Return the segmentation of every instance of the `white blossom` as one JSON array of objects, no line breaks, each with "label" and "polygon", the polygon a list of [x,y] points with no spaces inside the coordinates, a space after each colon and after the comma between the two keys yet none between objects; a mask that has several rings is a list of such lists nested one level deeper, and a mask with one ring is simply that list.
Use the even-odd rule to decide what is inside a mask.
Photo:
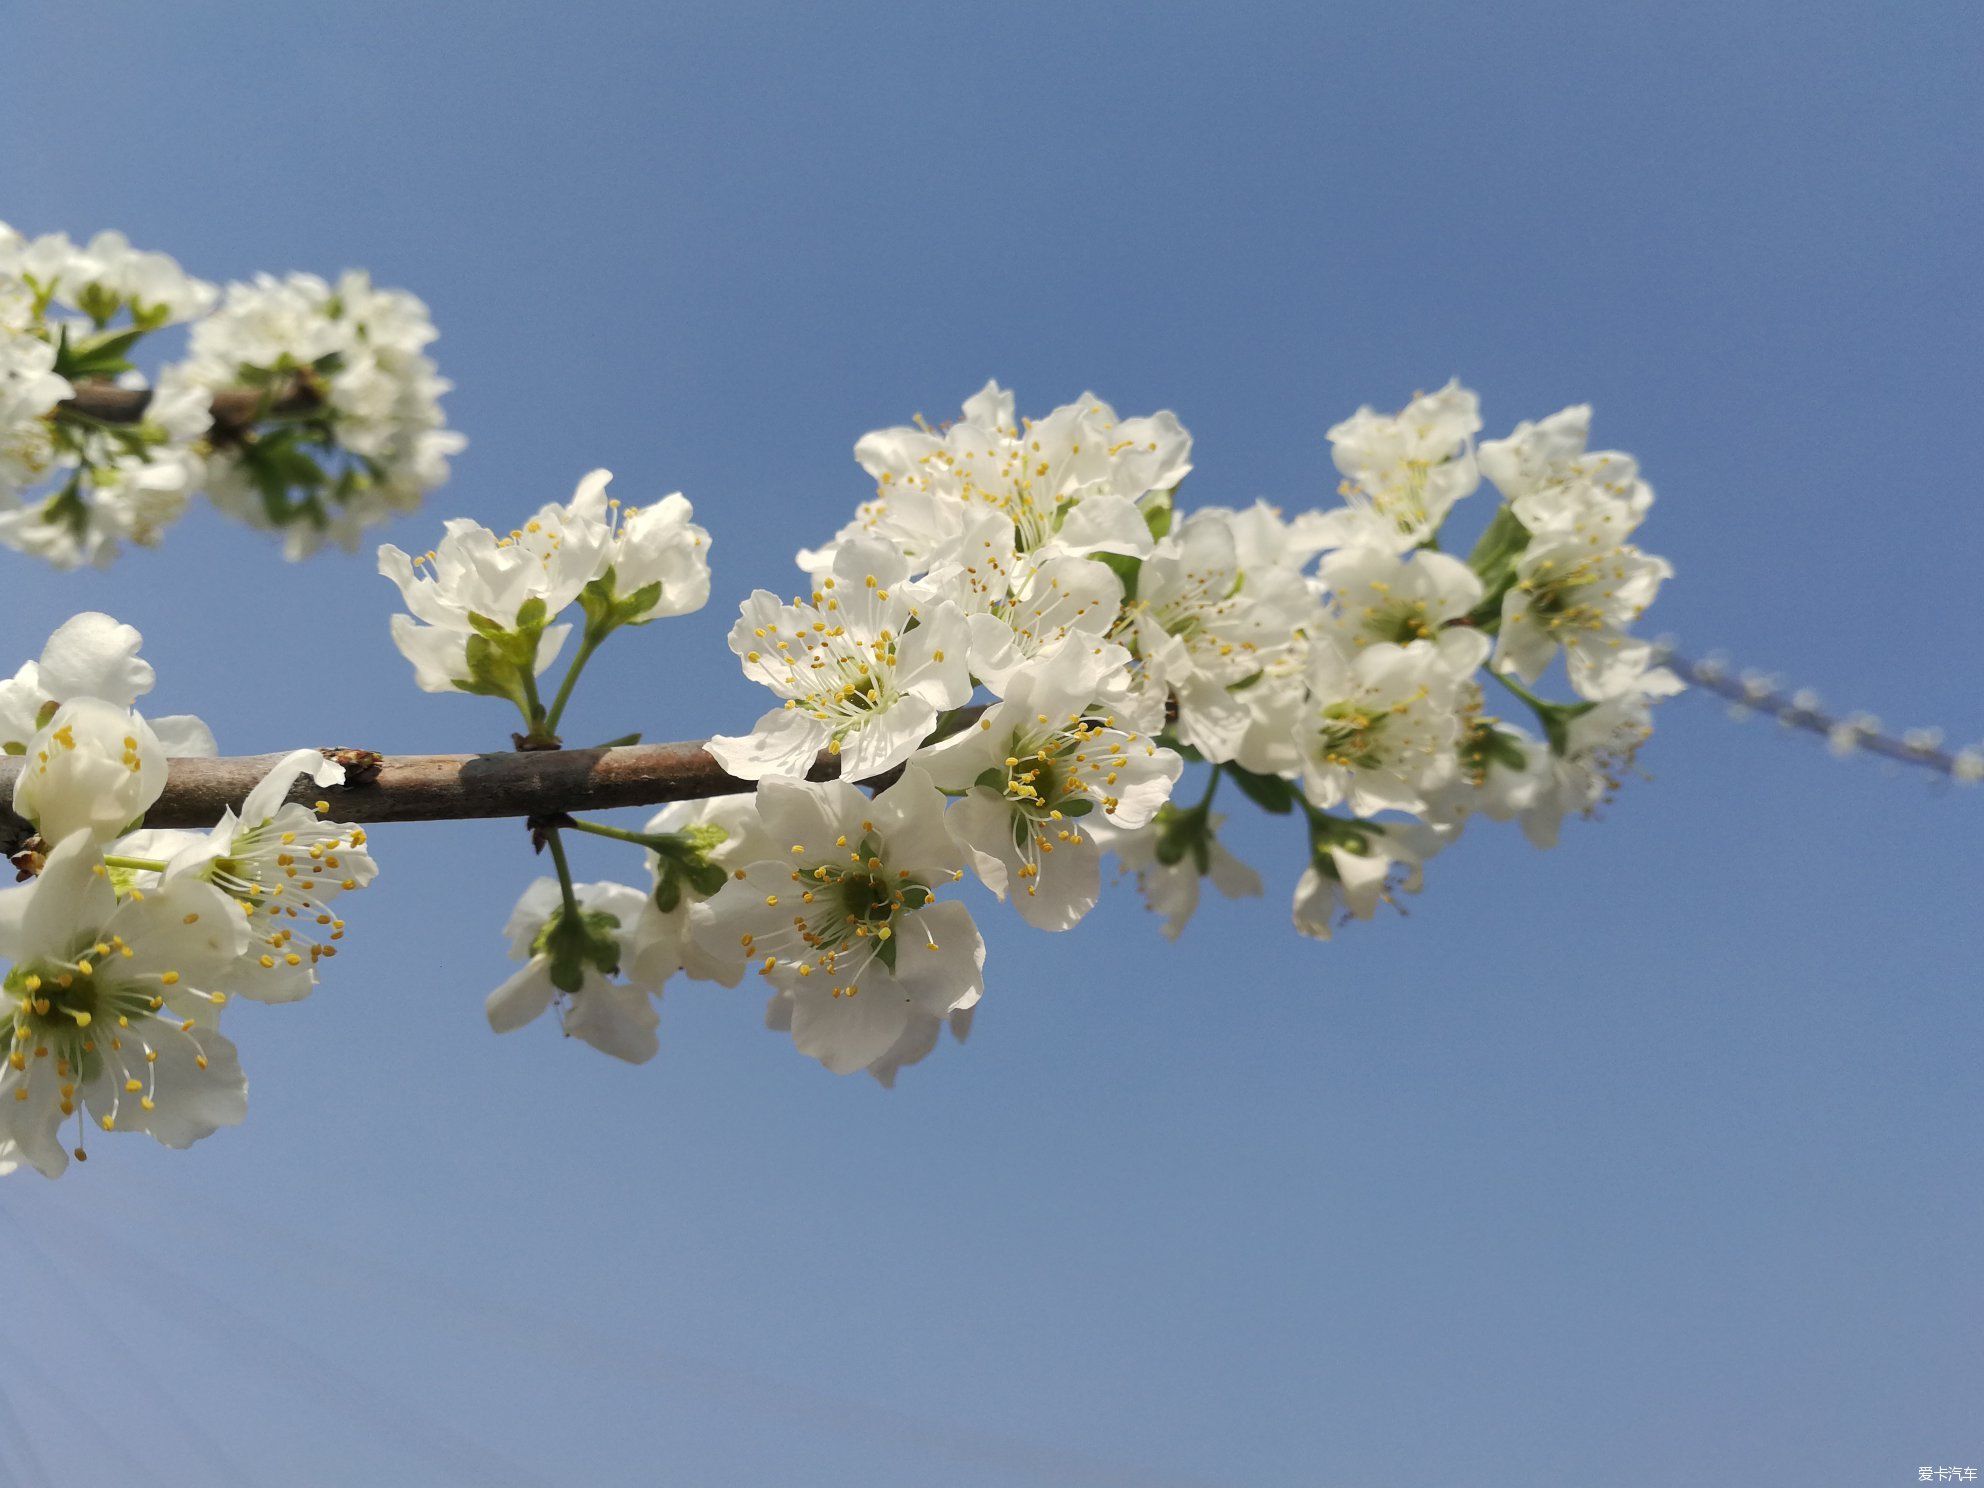
[{"label": "white blossom", "polygon": [[817,785],[770,778],[759,785],[758,804],[772,856],[747,864],[712,901],[711,948],[739,945],[790,1004],[790,1027],[796,1046],[835,1073],[850,1073],[886,1059],[918,1017],[944,1017],[979,1000],[985,947],[963,904],[935,901],[935,889],[962,877],[962,855],[945,824],[943,796],[914,768],[872,800],[842,780]]},{"label": "white blossom", "polygon": [[1319,572],[1342,643],[1352,652],[1380,643],[1431,642],[1456,678],[1470,676],[1486,659],[1492,643],[1481,631],[1461,623],[1483,598],[1482,583],[1466,563],[1449,555],[1424,549],[1403,555],[1384,548],[1361,546],[1336,550],[1323,558]]},{"label": "white blossom", "polygon": [[1631,687],[1653,662],[1653,643],[1626,633],[1657,595],[1661,582],[1672,574],[1672,566],[1626,542],[1615,542],[1595,527],[1583,526],[1532,540],[1516,563],[1515,581],[1503,601],[1501,625],[1495,649],[1495,666],[1533,684],[1561,648],[1567,653],[1569,678],[1574,689],[1586,698],[1605,699]]},{"label": "white blossom", "polygon": [[1329,939],[1341,914],[1369,921],[1381,903],[1393,902],[1396,891],[1419,893],[1423,883],[1423,863],[1443,846],[1439,832],[1417,821],[1388,819],[1384,821],[1329,821],[1313,843],[1311,862],[1299,880],[1293,896],[1292,917],[1296,931],[1311,938]]},{"label": "white blossom", "polygon": [[625,507],[605,494],[612,473],[597,469],[581,480],[568,509],[569,525],[595,524],[602,532],[601,556],[593,579],[611,579],[609,598],[622,608],[618,623],[638,624],[656,618],[686,614],[701,609],[710,595],[709,533],[692,522],[693,506],[681,493],[672,493],[645,507]]},{"label": "white blossom", "polygon": [[1015,673],[1003,700],[958,734],[917,757],[938,787],[961,796],[946,818],[980,878],[1003,899],[1010,892],[1020,915],[1038,929],[1068,929],[1092,908],[1099,894],[1101,850],[1084,826],[1092,813],[1131,829],[1146,824],[1167,800],[1183,766],[1179,756],[1142,733],[1123,730],[1095,706],[1106,678],[1127,659],[1118,647],[1070,640]]},{"label": "white blossom", "polygon": [[12,808],[53,845],[81,832],[98,844],[109,841],[139,820],[165,787],[167,755],[154,732],[137,711],[85,696],[62,704],[26,744],[24,764],[15,781]]},{"label": "white blossom", "polygon": [[61,1122],[86,1107],[105,1130],[144,1131],[168,1147],[182,1147],[244,1117],[246,1088],[233,1045],[214,1028],[248,941],[247,923],[239,908],[214,886],[189,879],[119,899],[90,835],[81,831],[54,848],[40,877],[26,887],[0,892],[0,958],[12,963],[0,987],[0,1013],[10,1033],[6,1064],[0,1067],[0,1144],[50,1178],[61,1174],[69,1158],[57,1135]]},{"label": "white blossom", "polygon": [[746,968],[742,946],[722,943],[703,932],[713,917],[709,884],[698,884],[699,867],[711,865],[717,884],[733,869],[773,855],[753,797],[733,796],[670,804],[647,822],[645,832],[671,839],[669,852],[649,851],[646,856],[652,883],[633,931],[628,975],[637,984],[658,989],[677,972],[728,987],[737,986]]},{"label": "white blossom", "polygon": [[1198,908],[1202,879],[1208,879],[1226,899],[1260,897],[1264,891],[1259,872],[1230,852],[1218,839],[1217,832],[1225,817],[1203,812],[1196,828],[1182,844],[1175,834],[1175,822],[1190,813],[1168,805],[1140,829],[1117,829],[1106,823],[1091,827],[1105,851],[1116,856],[1125,870],[1134,872],[1148,909],[1166,918],[1161,930],[1167,939],[1176,941]]},{"label": "white blossom", "polygon": [[30,282],[47,302],[81,312],[101,326],[126,311],[135,326],[147,329],[197,319],[211,309],[218,295],[214,286],[187,274],[173,258],[161,252],[135,249],[121,232],[105,229],[80,248],[59,232],[27,241],[0,226],[0,274],[12,274]]},{"label": "white blossom", "polygon": [[1535,423],[1524,421],[1505,439],[1482,442],[1477,453],[1481,470],[1509,501],[1516,516],[1531,533],[1559,532],[1591,523],[1589,509],[1596,504],[1609,508],[1603,515],[1614,540],[1623,539],[1638,525],[1652,505],[1653,492],[1640,477],[1636,460],[1618,451],[1587,452],[1591,408],[1577,404]]},{"label": "white blossom", "polygon": [[281,758],[246,797],[238,812],[230,807],[211,831],[173,853],[163,876],[166,882],[189,876],[214,884],[240,904],[252,930],[247,974],[238,986],[242,995],[264,1002],[290,1002],[306,996],[314,986],[318,961],[335,955],[346,926],[331,906],[341,894],[365,887],[378,873],[362,826],[325,819],[318,809],[284,799],[295,780],[306,776],[319,786],[342,784],[345,770],[314,750],[296,750]]},{"label": "white blossom", "polygon": [[[584,928],[574,931],[566,919],[562,891],[556,878],[539,878],[523,893],[506,926],[511,958],[525,964],[486,998],[486,1012],[491,1028],[498,1033],[515,1031],[560,1002],[563,1031],[629,1064],[646,1062],[658,1052],[658,1016],[649,987],[615,978],[634,952],[634,932],[645,898],[638,889],[610,882],[577,884],[573,889]],[[551,938],[560,924],[587,943],[571,959],[572,986],[562,986],[555,978],[559,970]]]},{"label": "white blossom", "polygon": [[533,674],[540,674],[554,662],[572,626],[545,623],[568,607],[600,570],[606,539],[603,531],[567,530],[561,507],[548,506],[523,527],[504,538],[468,518],[445,522],[444,537],[434,550],[416,560],[392,544],[379,548],[378,571],[397,586],[409,613],[391,617],[393,642],[414,667],[417,685],[429,692],[478,689],[490,664],[476,643],[500,632],[536,639],[530,653]]},{"label": "white blossom", "polygon": [[1397,415],[1381,414],[1367,406],[1328,431],[1334,461],[1344,480],[1340,488],[1348,506],[1328,517],[1327,530],[1333,544],[1370,543],[1403,551],[1419,544],[1436,532],[1456,502],[1471,493],[1480,482],[1471,439],[1482,427],[1476,395],[1452,381],[1435,394],[1419,394]]},{"label": "white blossom", "polygon": [[1038,653],[1072,635],[1105,636],[1120,619],[1124,585],[1113,570],[1095,559],[1048,550],[1018,551],[1014,526],[997,512],[981,512],[970,518],[953,554],[912,586],[925,605],[951,600],[967,619],[969,672],[996,693],[1003,693],[1011,674]]},{"label": "white blossom", "polygon": [[1378,641],[1350,656],[1328,644],[1313,648],[1307,675],[1307,696],[1296,726],[1304,794],[1312,805],[1325,810],[1346,802],[1360,818],[1387,809],[1416,813],[1424,811],[1428,794],[1447,784],[1458,770],[1460,684],[1433,643],[1421,639],[1404,645]]},{"label": "white blossom", "polygon": [[1317,603],[1306,582],[1292,569],[1269,567],[1243,572],[1230,512],[1210,509],[1193,514],[1142,563],[1136,599],[1128,603],[1116,637],[1132,647],[1140,659],[1146,691],[1160,709],[1167,692],[1176,703],[1176,736],[1218,762],[1234,758],[1256,717],[1243,691],[1296,656],[1296,632],[1316,615]]},{"label": "white blossom", "polygon": [[902,556],[883,543],[863,538],[840,544],[830,572],[819,578],[810,600],[784,604],[762,589],[745,602],[728,640],[748,676],[788,701],[764,714],[749,735],[713,737],[706,746],[728,772],[745,779],[805,775],[822,747],[838,756],[847,778],[866,779],[903,762],[930,733],[941,711],[962,705],[970,696],[965,618],[949,600],[924,610],[912,590]]},{"label": "white blossom", "polygon": [[[438,398],[451,387],[423,351],[436,335],[424,304],[405,292],[376,289],[364,273],[352,271],[332,285],[314,275],[260,276],[251,284],[230,284],[219,308],[193,327],[184,374],[209,393],[247,381],[276,390],[295,378],[322,395],[308,438],[285,443],[283,465],[271,466],[267,435],[215,450],[208,466],[209,493],[217,505],[253,526],[281,528],[288,557],[304,557],[328,540],[354,551],[364,530],[417,507],[425,493],[447,480],[448,458],[465,446],[462,436],[446,429]],[[293,456],[315,462],[322,477],[300,491],[282,477]]]},{"label": "white blossom", "polygon": [[[0,754],[25,755],[29,741],[61,704],[77,698],[93,698],[126,709],[154,686],[155,670],[139,657],[140,632],[99,612],[82,612],[62,624],[49,638],[37,662],[24,663],[12,678],[0,681]],[[209,756],[217,752],[212,734],[202,720],[187,714],[151,718],[150,723],[168,757]]]},{"label": "white blossom", "polygon": [[931,568],[951,557],[971,515],[990,509],[1011,523],[1019,551],[1053,550],[1066,554],[1109,552],[1140,556],[1150,550],[1152,540],[1139,501],[1174,488],[1189,471],[1190,437],[1171,413],[1121,420],[1110,406],[1090,393],[1036,421],[1015,422],[1013,395],[990,383],[965,405],[962,419],[944,428],[898,427],[867,434],[856,446],[856,458],[878,483],[878,493],[828,547],[800,555],[801,566],[816,574],[829,568],[836,546],[864,533],[892,543],[916,569]]},{"label": "white blossom", "polygon": [[1525,835],[1537,847],[1555,847],[1563,818],[1571,813],[1590,815],[1613,795],[1633,768],[1637,753],[1652,733],[1651,704],[1682,690],[1680,681],[1664,668],[1647,669],[1631,688],[1574,713],[1564,725],[1562,746],[1554,747],[1549,757],[1549,772],[1520,816]]}]

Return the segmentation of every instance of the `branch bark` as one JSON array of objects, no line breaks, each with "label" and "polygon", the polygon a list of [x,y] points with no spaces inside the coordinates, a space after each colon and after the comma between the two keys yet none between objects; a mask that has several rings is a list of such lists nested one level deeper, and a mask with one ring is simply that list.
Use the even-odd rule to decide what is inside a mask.
[{"label": "branch bark", "polygon": [[[299,376],[286,387],[275,391],[238,387],[218,390],[212,398],[213,434],[222,441],[238,437],[262,416],[307,413],[323,405],[320,388]],[[73,396],[58,406],[99,421],[117,424],[141,422],[152,398],[151,389],[128,389],[104,380],[88,380],[76,383]]]},{"label": "branch bark", "polygon": [[[328,788],[303,782],[289,794],[292,801],[328,803],[330,819],[366,823],[535,816],[672,802],[754,791],[756,782],[728,775],[699,741],[606,748],[524,751],[479,755],[385,756],[363,782]],[[281,754],[173,759],[164,793],[146,815],[145,826],[200,829],[212,826],[229,806],[236,808]],[[23,760],[0,757],[0,847],[14,851],[31,829],[5,808]],[[839,778],[839,759],[822,750],[807,778],[817,781]],[[863,785],[886,785],[900,773],[898,769]]]}]

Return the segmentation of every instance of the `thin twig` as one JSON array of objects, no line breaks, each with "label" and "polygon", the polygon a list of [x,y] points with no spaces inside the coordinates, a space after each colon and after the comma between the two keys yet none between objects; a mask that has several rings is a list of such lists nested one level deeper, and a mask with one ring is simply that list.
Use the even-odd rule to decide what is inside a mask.
[{"label": "thin twig", "polygon": [[1940,747],[1939,736],[1907,735],[1898,738],[1883,731],[1877,721],[1866,715],[1837,715],[1820,708],[1815,695],[1805,692],[1787,693],[1757,673],[1733,673],[1727,665],[1715,660],[1697,660],[1664,645],[1662,662],[1691,684],[1722,697],[1742,708],[1774,719],[1781,724],[1818,735],[1841,755],[1861,751],[1891,760],[1924,768],[1961,782],[1972,783],[1984,778],[1984,754],[1973,748],[1953,752]]}]

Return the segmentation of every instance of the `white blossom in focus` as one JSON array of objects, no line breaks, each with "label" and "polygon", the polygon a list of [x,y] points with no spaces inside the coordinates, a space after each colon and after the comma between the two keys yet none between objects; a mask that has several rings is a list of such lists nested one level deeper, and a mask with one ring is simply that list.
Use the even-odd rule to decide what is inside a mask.
[{"label": "white blossom in focus", "polygon": [[1167,800],[1183,766],[1179,756],[1146,735],[1117,728],[1106,711],[1094,708],[1105,681],[1126,659],[1118,647],[1070,641],[1035,659],[1013,676],[1005,698],[959,734],[918,755],[918,763],[941,789],[960,796],[946,821],[987,887],[1012,901],[1025,921],[1044,931],[1070,928],[1092,908],[1099,896],[1101,851],[1085,827],[1091,814],[1132,829],[1146,824]]},{"label": "white blossom in focus", "polygon": [[[82,612],[62,624],[50,637],[37,662],[25,662],[11,679],[0,680],[0,754],[25,755],[28,742],[51,717],[60,704],[79,698],[93,698],[126,709],[154,686],[155,670],[138,656],[142,637],[134,628],[99,612]],[[218,751],[208,725],[193,715],[171,715],[148,720],[167,757],[210,756]]]},{"label": "white blossom in focus", "polygon": [[1353,652],[1381,643],[1404,645],[1417,641],[1431,642],[1456,678],[1469,677],[1486,659],[1492,643],[1481,631],[1460,623],[1483,598],[1482,583],[1465,562],[1446,554],[1423,549],[1403,556],[1387,549],[1361,546],[1337,550],[1324,557],[1319,569],[1343,649]]},{"label": "white blossom in focus", "polygon": [[1256,719],[1245,691],[1269,673],[1280,671],[1295,653],[1298,631],[1316,616],[1318,604],[1307,583],[1294,569],[1270,566],[1243,572],[1232,514],[1216,508],[1194,513],[1142,563],[1136,598],[1128,603],[1115,636],[1140,657],[1144,689],[1155,705],[1144,716],[1160,713],[1167,692],[1177,705],[1176,736],[1217,762],[1233,759]]},{"label": "white blossom in focus", "polygon": [[625,507],[605,494],[612,473],[597,469],[581,480],[568,509],[572,525],[596,524],[604,536],[596,580],[611,578],[610,600],[619,606],[618,623],[639,624],[657,618],[682,615],[701,609],[710,595],[709,534],[693,522],[693,506],[681,493],[672,493],[645,507]]},{"label": "white blossom in focus", "polygon": [[289,1002],[305,997],[314,986],[317,962],[333,955],[346,927],[330,906],[341,894],[365,887],[378,873],[362,826],[328,820],[313,807],[284,800],[293,782],[306,776],[319,786],[342,784],[345,771],[315,750],[296,750],[281,758],[246,797],[238,812],[230,807],[211,831],[173,853],[164,873],[166,883],[188,876],[214,884],[240,904],[252,930],[245,975],[238,984],[241,995],[263,1002]]},{"label": "white blossom in focus", "polygon": [[426,691],[476,690],[480,679],[478,636],[489,641],[492,630],[537,637],[531,664],[539,675],[554,661],[572,625],[545,623],[568,607],[602,568],[607,541],[605,531],[567,522],[565,508],[553,505],[504,538],[470,519],[449,519],[443,539],[432,552],[415,559],[394,545],[383,545],[378,552],[378,572],[396,584],[409,613],[391,617],[393,642],[414,667],[417,685]]},{"label": "white blossom in focus", "polygon": [[757,590],[744,604],[728,640],[746,675],[788,701],[764,714],[749,735],[713,737],[706,746],[727,772],[745,779],[805,775],[822,748],[840,756],[841,770],[850,779],[865,779],[904,762],[930,733],[941,711],[961,706],[970,696],[965,620],[948,600],[923,610],[909,584],[906,566],[894,549],[868,538],[840,544],[830,572],[818,578],[810,600],[784,605],[769,591]]},{"label": "white blossom in focus", "polygon": [[942,1017],[977,1003],[982,987],[983,943],[967,909],[957,902],[936,902],[935,890],[962,877],[963,857],[945,824],[944,798],[915,767],[872,800],[842,780],[817,785],[771,778],[759,784],[758,804],[771,855],[744,866],[712,901],[712,951],[739,946],[790,1005],[790,1027],[796,1047],[836,1073],[851,1073],[885,1059],[919,1017]]},{"label": "white blossom in focus", "polygon": [[800,566],[815,574],[826,571],[839,544],[864,534],[890,542],[914,569],[928,569],[951,558],[971,516],[990,510],[1011,523],[1018,551],[1053,550],[1067,555],[1108,552],[1142,556],[1153,542],[1139,501],[1174,488],[1190,470],[1190,436],[1170,412],[1124,420],[1090,393],[1038,420],[1016,421],[1012,394],[990,383],[965,405],[962,419],[941,429],[904,426],[872,432],[856,444],[856,458],[877,481],[878,493],[828,547],[800,554]]},{"label": "white blossom in focus", "polygon": [[773,855],[753,796],[734,796],[671,804],[649,820],[643,831],[672,839],[667,852],[651,850],[646,854],[652,885],[633,930],[628,976],[637,984],[658,989],[676,973],[730,987],[737,986],[746,968],[742,946],[721,943],[704,932],[713,915],[708,900],[732,870]]},{"label": "white blossom in focus", "polygon": [[62,704],[26,745],[24,765],[14,783],[13,811],[33,824],[47,843],[60,843],[81,832],[100,845],[121,834],[142,816],[164,789],[167,755],[152,729],[136,711],[86,696]]},{"label": "white blossom in focus", "polygon": [[246,1086],[233,1045],[214,1028],[247,944],[248,928],[239,908],[215,887],[191,879],[119,899],[90,835],[78,832],[53,849],[40,877],[27,886],[0,892],[0,959],[12,963],[0,985],[0,1014],[10,1034],[5,1065],[0,1065],[0,1148],[52,1178],[64,1171],[69,1157],[58,1136],[60,1124],[86,1107],[105,1131],[145,1131],[168,1147],[184,1147],[245,1115]]},{"label": "white blossom in focus", "polygon": [[1100,560],[1046,550],[1021,553],[1013,525],[997,512],[980,512],[969,520],[952,556],[912,585],[917,596],[927,607],[949,599],[967,619],[969,671],[996,694],[1003,694],[1009,676],[1032,657],[1072,635],[1103,637],[1119,622],[1124,590],[1119,576]]}]

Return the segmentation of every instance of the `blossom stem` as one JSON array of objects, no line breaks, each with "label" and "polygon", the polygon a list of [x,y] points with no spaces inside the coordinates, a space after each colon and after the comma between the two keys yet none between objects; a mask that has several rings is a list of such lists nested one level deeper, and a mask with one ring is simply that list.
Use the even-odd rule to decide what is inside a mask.
[{"label": "blossom stem", "polygon": [[525,696],[519,708],[525,718],[528,744],[555,743],[555,737],[545,725],[545,711],[536,685],[535,676],[526,668],[519,667],[522,673],[521,684]]},{"label": "blossom stem", "polygon": [[1541,721],[1546,719],[1550,710],[1558,707],[1537,695],[1522,684],[1505,674],[1492,668],[1483,668],[1507,690],[1528,705]]},{"label": "blossom stem", "polygon": [[1200,813],[1208,812],[1223,773],[1223,766],[1215,762],[1210,769],[1204,793],[1194,810]]},{"label": "blossom stem", "polygon": [[549,713],[542,721],[542,733],[555,738],[566,706],[573,692],[578,678],[591,656],[605,638],[604,634],[594,635],[589,626],[587,633],[583,638],[571,664],[568,668],[554,697]]},{"label": "blossom stem", "polygon": [[607,824],[572,818],[567,824],[576,830],[609,839],[626,842],[652,849],[656,848],[658,839],[655,834],[644,833],[616,827]]},{"label": "blossom stem", "polygon": [[570,868],[558,828],[549,826],[544,832],[545,841],[553,859],[559,880],[565,913],[576,923],[580,913]]}]

